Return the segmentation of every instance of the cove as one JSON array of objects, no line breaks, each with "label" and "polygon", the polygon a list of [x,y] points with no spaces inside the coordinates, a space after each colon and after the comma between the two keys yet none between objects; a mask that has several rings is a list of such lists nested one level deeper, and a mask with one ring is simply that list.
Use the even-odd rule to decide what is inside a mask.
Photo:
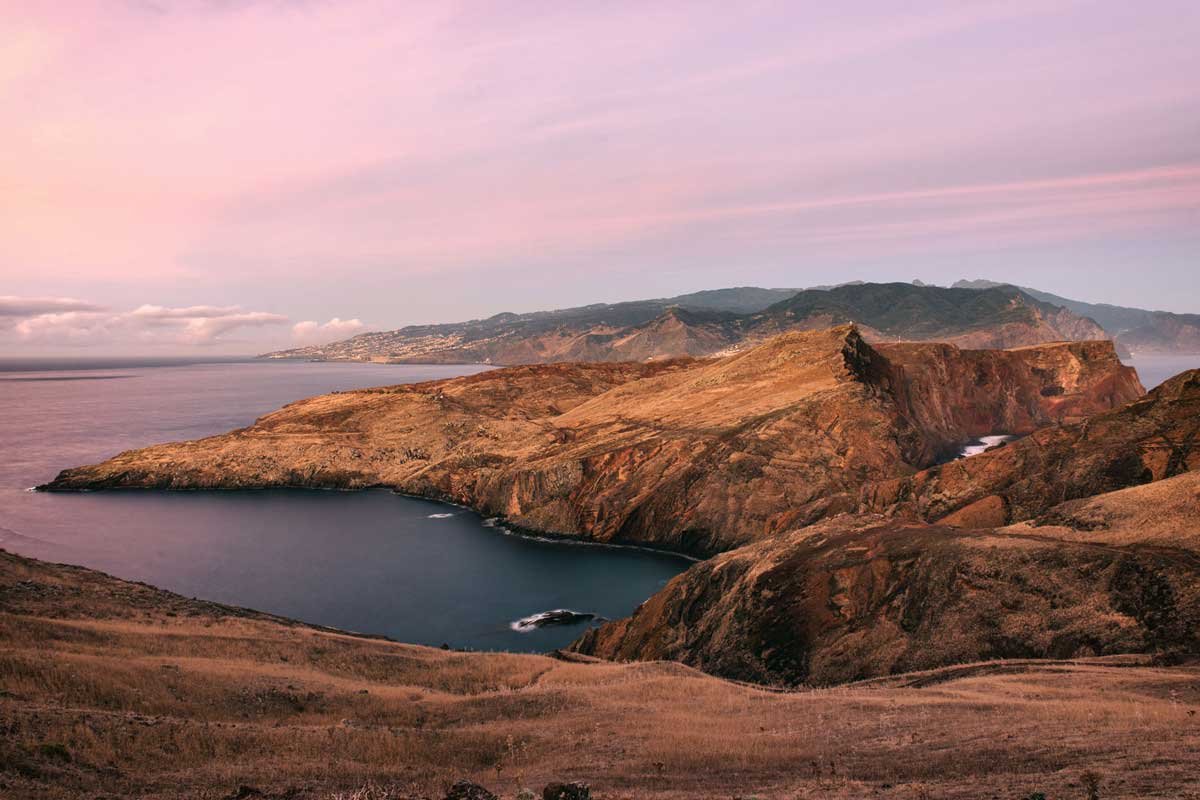
[{"label": "cove", "polygon": [[[692,562],[678,556],[635,549],[584,546],[505,534],[469,510],[380,490],[357,492],[271,490],[240,492],[159,492],[125,491],[61,495],[32,494],[28,503],[45,538],[19,537],[8,543],[0,530],[0,546],[44,559],[84,565],[183,594],[248,607],[345,630],[383,635],[404,642],[480,650],[539,652],[567,645],[590,624],[627,615]],[[560,608],[580,612],[580,619],[562,625],[514,626],[515,621]]]},{"label": "cove", "polygon": [[[1,373],[0,438],[6,445],[0,464],[0,548],[46,560],[85,566],[194,597],[253,608],[314,623],[421,644],[461,648],[539,652],[566,645],[599,619],[624,617],[692,562],[670,554],[522,538],[466,509],[380,490],[355,493],[291,490],[236,492],[103,492],[72,495],[27,492],[25,488],[50,480],[58,470],[156,442],[198,438],[240,427],[289,402],[323,392],[435,379],[481,371],[479,366],[419,366],[285,362],[165,363],[25,364]],[[570,624],[514,627],[515,622],[560,608],[580,614],[560,617]]]}]

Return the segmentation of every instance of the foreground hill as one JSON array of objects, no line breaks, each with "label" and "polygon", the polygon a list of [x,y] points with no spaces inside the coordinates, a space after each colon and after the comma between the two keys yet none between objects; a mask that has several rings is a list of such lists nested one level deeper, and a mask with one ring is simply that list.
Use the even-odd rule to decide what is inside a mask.
[{"label": "foreground hill", "polygon": [[996,432],[1025,434],[1052,423],[1072,423],[1131,401],[1143,393],[1134,372],[1120,364],[1110,342],[1066,343],[1006,351],[967,351],[948,345],[868,345],[854,327],[786,334],[727,358],[610,364],[566,364],[516,367],[445,381],[334,394],[294,403],[244,429],[216,437],[131,451],[98,465],[67,470],[45,488],[56,490],[127,488],[391,487],[403,492],[453,501],[537,531],[654,545],[706,555],[856,507],[863,486],[910,476],[952,455],[967,439]]},{"label": "foreground hill", "polygon": [[270,353],[265,357],[349,360],[378,360],[407,363],[469,363],[520,364],[577,361],[620,361],[708,355],[747,348],[778,333],[856,323],[868,340],[937,340],[971,348],[1003,348],[1059,341],[1078,341],[1108,338],[1103,329],[1093,321],[1008,286],[977,290],[896,283],[880,284],[858,283],[812,290],[767,290],[747,288],[698,293],[669,299],[594,306],[529,314],[501,314],[487,319],[454,324],[407,327],[396,331],[363,334],[335,344]]},{"label": "foreground hill", "polygon": [[1054,509],[1034,523],[1004,528],[958,529],[869,515],[843,516],[720,555],[686,571],[627,618],[588,632],[574,647],[582,652],[611,659],[674,659],[722,676],[772,684],[836,683],[957,663],[998,658],[1068,658],[1116,653],[1198,654],[1200,645],[1200,473],[1192,472],[1149,486],[1140,486]]},{"label": "foreground hill", "polygon": [[185,598],[80,568],[47,564],[0,552],[0,795],[16,798],[291,798],[295,800],[442,798],[452,780],[468,777],[511,799],[520,787],[566,780],[587,781],[595,798],[795,797],[967,798],[992,797],[1082,797],[1093,782],[1103,798],[1180,798],[1200,795],[1200,778],[1194,769],[1200,724],[1200,668],[1152,666],[1145,660],[1000,661],[913,674],[833,691],[768,692],[716,679],[675,663],[576,663],[538,656],[446,652],[323,630],[271,616]]},{"label": "foreground hill", "polygon": [[[1047,303],[1064,308],[1075,314],[1092,319],[1102,327],[1110,337],[1115,339],[1120,347],[1136,354],[1161,353],[1200,354],[1200,314],[1182,314],[1106,304],[1087,303],[1025,287],[1016,287],[1030,296]],[[985,289],[1008,286],[1008,284],[985,280],[961,281],[954,284],[956,288]]]}]

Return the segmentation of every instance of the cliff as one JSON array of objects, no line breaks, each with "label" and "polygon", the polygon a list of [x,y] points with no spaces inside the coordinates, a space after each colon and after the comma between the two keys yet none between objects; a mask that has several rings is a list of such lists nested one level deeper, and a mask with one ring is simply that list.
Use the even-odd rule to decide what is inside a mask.
[{"label": "cliff", "polygon": [[1200,467],[1200,370],[1192,370],[1174,377],[1133,403],[1076,423],[1046,427],[1023,439],[970,458],[930,468],[912,476],[864,487],[858,507],[862,511],[878,511],[968,527],[987,527],[1032,518],[1055,504],[1166,478]]},{"label": "cliff", "polygon": [[678,660],[717,675],[770,684],[830,684],[993,658],[1066,658],[1117,653],[1200,653],[1200,554],[1194,525],[1200,517],[1200,473],[1189,473],[1157,484],[1141,486],[1053,510],[1041,524],[970,530],[905,522],[877,516],[844,516],[719,555],[684,572],[627,618],[591,631],[573,646],[580,652],[615,660]]},{"label": "cliff", "polygon": [[67,470],[44,489],[58,490],[121,488],[197,489],[279,487],[363,488],[377,486],[461,503],[527,528],[566,535],[649,544],[701,554],[714,553],[856,507],[863,486],[912,476],[972,437],[995,432],[1026,433],[1050,423],[1110,409],[1141,394],[1135,375],[1118,361],[1109,342],[1072,343],[1001,352],[960,350],[951,346],[869,346],[851,326],[783,335],[743,352],[719,359],[607,364],[562,364],[516,367],[447,381],[334,394],[294,403],[242,430],[206,439],[129,451],[98,465]]}]

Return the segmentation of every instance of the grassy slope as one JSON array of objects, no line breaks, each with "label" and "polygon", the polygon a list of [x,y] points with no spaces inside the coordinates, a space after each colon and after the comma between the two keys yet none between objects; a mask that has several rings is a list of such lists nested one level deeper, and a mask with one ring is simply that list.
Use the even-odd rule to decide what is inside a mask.
[{"label": "grassy slope", "polygon": [[1126,659],[1061,662],[1004,662],[973,668],[960,667],[835,689],[781,694],[724,682],[673,664],[570,663],[539,656],[453,653],[330,632],[251,612],[187,599],[78,568],[33,561],[0,553],[0,797],[224,797],[244,783],[278,794],[292,787],[303,797],[328,797],[374,782],[399,797],[439,796],[451,780],[468,775],[511,797],[519,786],[573,778],[591,782],[597,797],[864,797],[929,798],[1024,797],[1037,790],[1052,798],[1085,797],[1079,775],[1089,769],[1101,775],[1103,798],[1200,797],[1200,667],[1156,667]]}]

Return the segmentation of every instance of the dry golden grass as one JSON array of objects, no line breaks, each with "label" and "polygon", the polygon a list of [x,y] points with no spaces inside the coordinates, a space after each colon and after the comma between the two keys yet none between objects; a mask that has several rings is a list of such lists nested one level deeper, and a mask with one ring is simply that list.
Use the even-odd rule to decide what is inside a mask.
[{"label": "dry golden grass", "polygon": [[246,784],[275,795],[366,800],[440,796],[454,779],[469,777],[506,796],[556,780],[586,780],[597,797],[932,798],[1086,798],[1083,772],[1099,774],[1101,798],[1200,798],[1200,667],[1156,667],[1131,659],[1073,662],[1014,662],[938,671],[825,690],[779,693],[718,680],[673,663],[575,663],[538,656],[454,653],[335,633],[180,598],[77,569],[41,564],[0,554],[0,798],[88,797],[223,798]]}]

